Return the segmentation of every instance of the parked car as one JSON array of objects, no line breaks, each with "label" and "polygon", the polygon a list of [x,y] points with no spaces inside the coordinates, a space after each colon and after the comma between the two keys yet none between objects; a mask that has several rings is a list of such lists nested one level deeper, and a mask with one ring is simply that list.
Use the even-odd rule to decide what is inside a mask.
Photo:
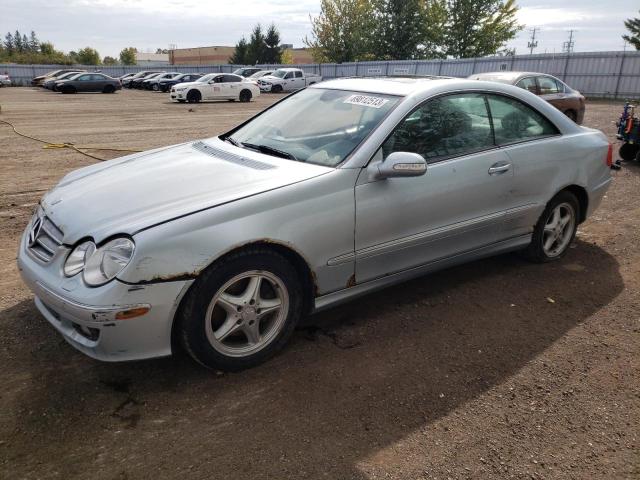
[{"label": "parked car", "polygon": [[45,82],[41,85],[45,88],[51,90],[55,90],[55,86],[56,82],[70,78],[80,73],[86,72],[83,70],[79,70],[77,71],[69,72],[61,75],[56,78],[50,78],[44,81]]},{"label": "parked car", "polygon": [[122,83],[125,88],[132,88],[132,84],[134,80],[138,80],[139,79],[144,78],[152,74],[162,73],[161,71],[155,70],[153,71],[143,71],[139,72],[128,78],[123,81]]},{"label": "parked car", "polygon": [[469,77],[476,80],[495,81],[514,85],[529,91],[541,97],[553,105],[578,124],[582,124],[585,111],[585,97],[578,91],[573,89],[557,78],[547,74],[531,72],[506,72],[492,72],[479,74],[475,74]]},{"label": "parked car", "polygon": [[42,86],[45,81],[51,78],[57,78],[65,73],[77,71],[77,69],[60,69],[58,70],[51,71],[43,75],[34,77],[31,81],[31,86]]},{"label": "parked car", "polygon": [[239,75],[231,74],[222,74],[216,73],[203,76],[195,82],[185,83],[180,83],[171,87],[170,96],[171,100],[177,102],[182,102],[197,103],[202,101],[219,100],[238,100],[242,102],[249,102],[253,98],[259,96],[260,90],[255,82],[245,79]]},{"label": "parked car", "polygon": [[119,79],[113,78],[101,73],[87,73],[77,74],[69,79],[61,80],[55,83],[55,90],[65,94],[71,94],[81,92],[93,92],[112,93],[123,88]]},{"label": "parked car", "polygon": [[261,68],[255,67],[242,67],[244,68],[239,68],[234,71],[233,74],[241,76],[246,78],[262,70]]},{"label": "parked car", "polygon": [[142,82],[142,88],[148,90],[160,91],[159,85],[159,82],[164,79],[171,79],[181,74],[178,72],[167,72],[156,76],[150,79],[147,79]]},{"label": "parked car", "polygon": [[267,75],[270,75],[275,71],[271,70],[261,70],[247,77],[248,79],[257,81],[258,79],[263,77]]},{"label": "parked car", "polygon": [[511,85],[458,79],[340,79],[313,86],[293,94],[218,137],[158,149],[95,164],[66,175],[41,201],[20,242],[17,264],[25,282],[35,294],[37,308],[66,341],[88,355],[103,360],[131,360],[170,355],[179,340],[197,361],[211,368],[237,370],[261,363],[283,347],[301,316],[438,269],[503,252],[521,250],[534,262],[556,261],[568,251],[578,225],[597,209],[611,181],[612,147],[603,133],[579,126],[543,100]]},{"label": "parked car", "polygon": [[0,74],[0,88],[4,86],[11,86],[12,83],[10,78],[9,74],[5,73],[6,74]]},{"label": "parked car", "polygon": [[142,85],[144,81],[153,79],[161,75],[166,72],[157,72],[142,77],[136,78],[132,78],[130,85],[130,88],[141,89],[144,87]]},{"label": "parked car", "polygon": [[118,77],[123,85],[124,87],[124,83],[133,77],[137,73],[133,72],[132,73],[128,73]]},{"label": "parked car", "polygon": [[264,76],[258,80],[259,89],[263,92],[271,92],[275,93],[295,91],[317,83],[323,80],[321,76],[313,74],[308,74],[297,68],[282,68],[275,71],[270,75]]},{"label": "parked car", "polygon": [[160,80],[158,84],[161,91],[164,92],[168,92],[173,85],[177,85],[179,83],[187,83],[194,82],[203,76],[203,74],[195,73],[189,73],[187,74],[180,74],[174,77],[167,79]]}]

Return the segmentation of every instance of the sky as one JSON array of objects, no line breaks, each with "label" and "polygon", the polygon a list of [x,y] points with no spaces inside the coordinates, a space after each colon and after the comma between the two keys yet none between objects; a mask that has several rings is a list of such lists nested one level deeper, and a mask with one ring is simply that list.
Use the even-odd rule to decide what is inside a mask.
[{"label": "sky", "polygon": [[[259,22],[264,25],[274,22],[281,32],[281,41],[302,48],[304,37],[310,34],[310,16],[319,13],[320,0],[55,0],[0,0],[0,32],[19,30],[26,33],[35,30],[40,40],[50,41],[62,51],[76,50],[88,46],[96,48],[101,55],[117,56],[122,48],[133,46],[142,51],[152,51],[174,44],[180,48],[215,45],[234,45],[242,35],[248,36],[253,25]],[[640,16],[638,0],[577,0],[549,1],[519,0],[518,20],[526,27],[508,46],[516,49],[517,54],[528,53],[527,45],[533,26],[540,29],[537,33],[538,46],[533,53],[560,52],[570,29],[574,29],[575,51],[623,50],[624,19]]]}]

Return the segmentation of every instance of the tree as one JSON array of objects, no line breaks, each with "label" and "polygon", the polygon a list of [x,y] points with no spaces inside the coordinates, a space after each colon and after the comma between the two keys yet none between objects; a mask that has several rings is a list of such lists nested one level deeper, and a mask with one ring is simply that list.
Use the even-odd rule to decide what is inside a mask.
[{"label": "tree", "polygon": [[264,50],[264,63],[275,64],[281,64],[282,50],[280,46],[280,35],[278,30],[273,22],[269,27],[264,38],[265,49]]},{"label": "tree", "polygon": [[371,36],[372,40],[371,52],[376,59],[396,60],[426,58],[437,56],[438,45],[442,44],[442,25],[446,17],[444,9],[439,8],[439,2],[429,2],[429,6],[425,0],[373,0],[373,7],[374,29]]},{"label": "tree", "polygon": [[98,52],[94,49],[90,47],[85,47],[77,52],[74,59],[76,63],[84,65],[96,65],[100,64],[100,56]]},{"label": "tree", "polygon": [[281,62],[279,63],[283,64],[290,65],[294,63],[294,59],[292,51],[289,49],[287,49],[282,52],[281,58]]},{"label": "tree", "polygon": [[321,0],[321,11],[317,17],[310,17],[312,25],[311,39],[305,36],[304,43],[311,49],[315,62],[347,62],[371,59],[370,41],[373,24],[372,16],[373,12],[371,0]]},{"label": "tree", "polygon": [[29,43],[29,50],[33,52],[38,52],[40,47],[40,43],[36,35],[35,31],[32,30],[30,34]]},{"label": "tree", "polygon": [[260,24],[257,24],[253,29],[247,48],[246,64],[250,64],[253,65],[259,63],[264,63],[264,60],[266,52],[265,38]]},{"label": "tree", "polygon": [[494,54],[499,50],[520,31],[523,27],[519,25],[515,16],[518,8],[515,4],[515,0],[435,0],[441,2],[447,13],[447,19],[444,27],[444,48],[447,55],[457,58],[479,57]]},{"label": "tree", "polygon": [[640,50],[640,18],[631,18],[623,22],[628,31],[629,29],[630,35],[623,35],[623,39],[635,47],[636,50]]},{"label": "tree", "polygon": [[106,65],[114,65],[118,63],[116,59],[110,56],[105,56],[102,61],[103,64]]},{"label": "tree", "polygon": [[14,34],[13,38],[15,49],[17,52],[21,53],[23,50],[22,40],[22,36],[18,30],[16,30]]},{"label": "tree", "polygon": [[245,38],[243,36],[240,41],[236,44],[235,49],[233,55],[229,59],[229,64],[239,65],[243,65],[247,64],[247,56],[248,44]]},{"label": "tree", "polygon": [[136,57],[137,49],[133,47],[129,47],[122,50],[119,55],[120,63],[127,65],[136,65]]},{"label": "tree", "polygon": [[15,50],[15,45],[14,40],[12,35],[9,31],[5,36],[4,47],[6,51],[9,56],[13,54]]}]

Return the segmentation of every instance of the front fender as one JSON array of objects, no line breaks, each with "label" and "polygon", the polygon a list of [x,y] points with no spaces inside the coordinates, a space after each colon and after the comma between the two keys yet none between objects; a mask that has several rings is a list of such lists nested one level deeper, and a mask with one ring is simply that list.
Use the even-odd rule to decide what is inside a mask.
[{"label": "front fender", "polygon": [[353,252],[355,211],[353,190],[359,169],[337,169],[330,173],[298,183],[185,216],[140,232],[135,235],[136,249],[133,259],[118,278],[123,281],[134,284],[182,280],[193,278],[223,255],[246,244],[257,242],[276,243],[295,251],[305,260],[316,280],[317,293],[322,294],[344,288],[355,270],[353,262],[342,262],[338,265],[327,265],[330,259]]}]

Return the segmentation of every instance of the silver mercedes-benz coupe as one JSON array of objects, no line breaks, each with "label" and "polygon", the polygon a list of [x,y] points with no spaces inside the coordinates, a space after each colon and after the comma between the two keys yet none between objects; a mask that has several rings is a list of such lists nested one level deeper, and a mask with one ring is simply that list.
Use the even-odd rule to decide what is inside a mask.
[{"label": "silver mercedes-benz coupe", "polygon": [[168,356],[180,343],[201,365],[234,371],[261,363],[284,346],[301,316],[427,272],[503,252],[520,250],[533,261],[544,262],[560,259],[572,242],[577,228],[598,206],[610,183],[611,147],[603,133],[577,125],[551,105],[526,90],[504,84],[445,78],[364,78],[327,81],[292,94],[224,135],[119,158],[72,172],[43,197],[19,244],[18,264],[25,282],[34,291],[37,308],[70,344],[94,358],[112,361]]}]

